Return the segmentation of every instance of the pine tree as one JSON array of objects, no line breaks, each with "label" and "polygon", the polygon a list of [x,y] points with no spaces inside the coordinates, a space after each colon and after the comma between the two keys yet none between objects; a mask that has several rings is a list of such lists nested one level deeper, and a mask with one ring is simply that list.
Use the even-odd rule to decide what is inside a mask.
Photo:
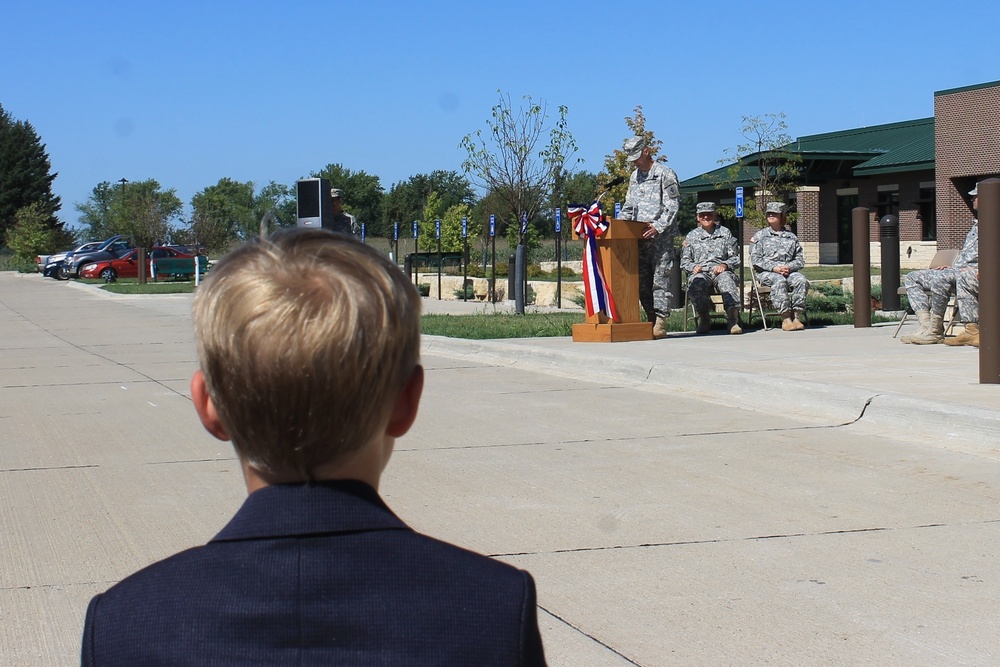
[{"label": "pine tree", "polygon": [[31,124],[25,121],[16,121],[0,104],[0,237],[15,224],[18,211],[32,204],[39,204],[48,218],[48,224],[55,229],[61,229],[62,225],[54,216],[61,206],[59,198],[52,193],[52,183],[57,174],[51,173],[51,164],[44,145]]}]

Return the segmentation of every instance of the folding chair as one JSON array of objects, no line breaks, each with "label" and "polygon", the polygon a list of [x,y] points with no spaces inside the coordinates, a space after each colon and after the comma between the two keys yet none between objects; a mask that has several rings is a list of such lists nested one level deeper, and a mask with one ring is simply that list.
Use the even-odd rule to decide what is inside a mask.
[{"label": "folding chair", "polygon": [[[928,268],[951,267],[954,263],[960,253],[960,249],[947,249],[943,250],[938,250],[932,258]],[[953,294],[950,299],[947,307],[945,313],[946,328],[945,335],[949,333],[954,325],[954,314],[956,306],[956,296]],[[893,335],[893,339],[897,337],[902,327],[909,315],[914,314],[912,308],[909,304]],[[897,289],[897,294],[901,296],[906,296],[906,291],[905,287],[901,286]]]},{"label": "folding chair", "polygon": [[[728,322],[728,316],[725,310],[723,298],[714,285],[712,286],[711,298],[713,306],[709,313],[713,320],[718,319]],[[687,288],[685,288],[684,325],[684,332],[688,331],[689,320],[696,319],[696,314],[694,310],[694,305],[689,295]]]},{"label": "folding chair", "polygon": [[749,272],[751,276],[751,290],[748,296],[749,313],[748,318],[748,325],[752,320],[755,304],[761,318],[763,326],[765,331],[769,330],[766,317],[782,314],[775,310],[770,296],[771,292],[771,288],[760,284],[754,267],[749,267]]}]

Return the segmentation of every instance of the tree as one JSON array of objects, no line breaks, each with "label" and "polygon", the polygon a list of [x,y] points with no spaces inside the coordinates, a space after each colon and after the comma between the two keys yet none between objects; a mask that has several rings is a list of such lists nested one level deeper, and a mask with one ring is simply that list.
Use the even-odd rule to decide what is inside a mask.
[{"label": "tree", "polygon": [[428,174],[419,174],[412,176],[406,181],[393,184],[384,200],[384,233],[374,234],[387,236],[391,234],[391,222],[411,222],[416,219],[421,219],[428,200],[432,192],[439,195],[443,211],[462,203],[471,206],[475,203],[475,194],[467,178],[454,171],[437,170]]},{"label": "tree", "polygon": [[464,202],[449,207],[442,218],[442,229],[441,234],[442,250],[448,252],[460,252],[464,250],[464,243],[461,234],[461,222],[464,217],[467,222],[467,236],[470,246],[474,245],[476,239],[481,236],[483,228],[482,220],[473,219],[470,206]]},{"label": "tree", "polygon": [[352,214],[356,217],[357,223],[366,225],[366,234],[373,235],[383,220],[382,205],[385,193],[378,176],[371,175],[362,170],[354,172],[340,164],[329,164],[321,170],[312,174],[312,178],[326,178],[332,187],[342,190],[344,211]]},{"label": "tree", "polygon": [[[788,149],[793,139],[787,132],[786,115],[782,112],[765,114],[761,116],[743,116],[740,130],[745,142],[734,148],[726,149],[724,158],[718,163],[729,165],[722,180],[716,184],[718,189],[732,189],[735,183],[751,181],[754,195],[745,199],[744,210],[745,220],[756,227],[766,227],[765,208],[770,201],[785,202],[789,194],[794,191],[800,175],[801,157]],[[734,207],[721,207],[720,212],[725,218],[735,217]],[[789,214],[789,222],[794,222],[794,214]]]},{"label": "tree", "polygon": [[[488,132],[479,130],[464,137],[459,145],[468,153],[462,167],[477,184],[494,197],[500,208],[496,219],[506,225],[515,224],[518,243],[523,243],[524,236],[519,223],[525,213],[530,221],[536,217],[546,200],[567,176],[566,163],[578,149],[566,122],[568,107],[558,106],[558,119],[553,127],[546,129],[548,120],[547,105],[544,101],[535,101],[529,96],[524,96],[522,106],[514,109],[509,96],[499,91],[500,102],[492,108],[492,120],[487,120]],[[548,144],[541,144],[547,132]]]},{"label": "tree", "polygon": [[256,194],[254,182],[239,182],[223,177],[217,184],[207,187],[195,195],[191,201],[193,212],[191,223],[186,232],[191,241],[202,245],[211,250],[220,251],[235,243],[249,240],[264,231],[269,232],[279,227],[296,225],[296,205],[293,188],[271,181]]},{"label": "tree", "polygon": [[54,216],[61,206],[59,197],[53,195],[51,187],[56,174],[51,173],[51,164],[44,145],[30,123],[16,120],[0,104],[0,235],[15,224],[17,212],[32,204],[40,204],[31,212],[32,217],[44,212],[46,219],[45,224],[54,229],[62,230],[62,224]]},{"label": "tree", "polygon": [[183,206],[174,189],[162,190],[160,184],[154,179],[113,186],[108,182],[102,182],[95,187],[90,198],[85,203],[75,205],[81,215],[80,220],[88,229],[90,238],[105,238],[111,235],[119,234],[128,238],[139,247],[147,247],[164,242],[170,237],[173,222],[179,217]]},{"label": "tree", "polygon": [[51,217],[44,202],[33,202],[19,210],[15,216],[15,223],[6,230],[6,244],[20,260],[28,261],[38,255],[71,245],[73,241],[72,235],[59,226],[51,226]]},{"label": "tree", "polygon": [[419,235],[422,240],[422,244],[428,249],[436,248],[436,221],[440,219],[445,211],[447,210],[441,196],[436,192],[431,192],[428,198],[419,218]]},{"label": "tree", "polygon": [[239,182],[223,177],[215,185],[209,186],[194,195],[191,201],[193,212],[190,228],[194,241],[213,251],[221,250],[237,240],[247,240],[257,235],[259,227],[259,219],[255,205],[254,186],[253,182]]},{"label": "tree", "polygon": [[[620,148],[615,150],[605,158],[604,169],[598,176],[598,181],[601,185],[602,193],[606,184],[617,178],[623,178],[624,182],[609,189],[607,194],[602,201],[602,205],[610,209],[614,202],[624,202],[628,187],[628,180],[635,167],[628,160],[625,152]],[[657,139],[652,131],[645,128],[645,118],[640,104],[633,109],[634,116],[626,116],[624,120],[634,136],[640,136],[644,138],[652,156],[656,162],[665,163],[667,158],[658,154],[662,146],[662,141]],[[613,214],[613,209],[609,211],[609,214]]]}]

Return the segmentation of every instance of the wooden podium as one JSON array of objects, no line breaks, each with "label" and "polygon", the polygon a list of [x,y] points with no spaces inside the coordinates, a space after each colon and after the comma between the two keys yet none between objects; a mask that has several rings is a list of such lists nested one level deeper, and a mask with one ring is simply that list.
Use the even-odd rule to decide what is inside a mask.
[{"label": "wooden podium", "polygon": [[[638,243],[646,227],[646,223],[610,218],[608,230],[595,240],[600,263],[619,316],[620,322],[614,322],[602,312],[587,317],[585,323],[574,325],[572,331],[573,342],[619,342],[653,340],[652,323],[640,321],[638,269]],[[581,240],[574,230],[573,237]]]}]

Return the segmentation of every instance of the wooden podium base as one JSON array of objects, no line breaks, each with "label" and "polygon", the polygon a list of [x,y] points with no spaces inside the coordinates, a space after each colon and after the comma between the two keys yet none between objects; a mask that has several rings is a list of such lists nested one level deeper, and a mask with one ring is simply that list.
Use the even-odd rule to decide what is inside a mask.
[{"label": "wooden podium base", "polygon": [[646,322],[622,323],[610,323],[590,323],[574,324],[572,328],[572,341],[577,342],[621,342],[653,340],[652,323]]}]

